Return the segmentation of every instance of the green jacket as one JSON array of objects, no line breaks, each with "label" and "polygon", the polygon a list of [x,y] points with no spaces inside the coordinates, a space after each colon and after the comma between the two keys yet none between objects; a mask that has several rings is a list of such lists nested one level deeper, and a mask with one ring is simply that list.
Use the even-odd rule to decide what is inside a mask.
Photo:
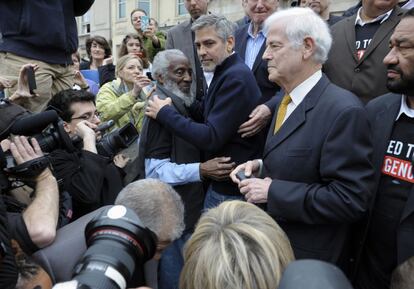
[{"label": "green jacket", "polygon": [[138,131],[140,132],[145,111],[145,100],[136,99],[128,89],[126,85],[119,79],[117,79],[107,83],[101,87],[97,95],[96,102],[96,106],[102,121],[114,120],[115,126],[119,128],[130,122],[134,124]]},{"label": "green jacket", "polygon": [[163,51],[165,48],[166,37],[164,33],[162,32],[156,32],[155,35],[159,40],[160,44],[160,47],[154,47],[153,43],[151,38],[147,38],[145,35],[143,36],[144,44],[145,52],[146,50],[148,60],[152,63],[153,61],[154,56],[160,51]]}]

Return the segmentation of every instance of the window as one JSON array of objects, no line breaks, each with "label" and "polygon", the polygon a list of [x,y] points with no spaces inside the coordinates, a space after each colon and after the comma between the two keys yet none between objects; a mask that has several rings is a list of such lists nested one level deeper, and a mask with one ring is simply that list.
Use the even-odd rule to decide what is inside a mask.
[{"label": "window", "polygon": [[90,16],[89,11],[82,16],[81,17],[81,34],[89,34],[90,32]]},{"label": "window", "polygon": [[118,19],[124,19],[126,16],[126,0],[118,0]]},{"label": "window", "polygon": [[185,7],[184,2],[187,0],[177,0],[177,8],[178,14],[179,16],[187,14],[187,11]]},{"label": "window", "polygon": [[144,9],[142,10],[146,11],[147,15],[150,16],[150,0],[138,0],[137,3],[137,8]]}]

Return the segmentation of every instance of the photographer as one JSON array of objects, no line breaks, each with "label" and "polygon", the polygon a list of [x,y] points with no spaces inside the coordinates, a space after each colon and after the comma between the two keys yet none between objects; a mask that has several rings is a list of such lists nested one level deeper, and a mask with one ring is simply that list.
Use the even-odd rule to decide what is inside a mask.
[{"label": "photographer", "polygon": [[71,195],[73,203],[73,220],[104,205],[113,204],[117,195],[123,186],[122,182],[123,172],[121,169],[125,166],[128,160],[120,155],[116,156],[113,161],[109,158],[102,156],[97,153],[96,142],[102,136],[94,131],[101,122],[97,114],[94,95],[86,91],[65,90],[54,95],[49,103],[49,109],[55,110],[64,122],[64,128],[71,138],[77,136],[83,140],[78,146],[74,152],[70,152],[60,149],[53,151],[49,156],[56,177],[62,190],[66,190]]},{"label": "photographer", "polygon": [[[147,228],[157,235],[157,241],[155,255],[151,258],[158,260],[166,247],[180,236],[184,228],[184,207],[181,199],[177,192],[170,186],[156,179],[147,179],[134,182],[125,187],[119,194],[115,203],[129,208],[140,218],[142,226]],[[73,271],[76,265],[82,257],[90,243],[86,244],[84,231],[90,220],[98,215],[109,207],[103,207],[83,217],[60,229],[57,234],[56,240],[52,245],[37,252],[32,256],[50,275],[54,283],[68,281],[72,279]],[[141,280],[142,268],[138,267],[137,273],[128,284],[131,287],[141,286],[145,283],[148,286],[155,288],[157,280],[157,269],[153,267],[155,261],[149,261],[144,265],[145,281]],[[99,252],[111,257],[121,260],[121,255],[115,253],[115,245],[113,250]],[[65,288],[77,288],[69,286]]]},{"label": "photographer", "polygon": [[[14,288],[18,279],[18,275],[20,270],[16,264],[14,248],[12,249],[11,242],[13,238],[19,247],[27,254],[31,254],[39,249],[50,245],[54,240],[56,233],[56,229],[58,218],[58,211],[59,197],[57,183],[49,168],[40,171],[38,175],[32,179],[35,181],[35,197],[25,210],[21,213],[6,212],[6,206],[3,201],[3,196],[0,197],[0,238],[1,246],[0,277],[0,288]],[[31,161],[37,159],[41,158],[43,154],[36,140],[32,139],[30,144],[26,137],[15,137],[13,141],[5,140],[1,141],[1,149],[4,153],[10,151],[17,165],[17,168],[22,168]],[[2,164],[2,173],[4,168]]]}]

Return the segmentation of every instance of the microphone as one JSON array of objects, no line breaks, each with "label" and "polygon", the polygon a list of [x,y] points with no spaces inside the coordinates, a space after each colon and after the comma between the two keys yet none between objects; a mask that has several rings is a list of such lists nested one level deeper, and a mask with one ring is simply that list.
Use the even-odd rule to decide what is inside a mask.
[{"label": "microphone", "polygon": [[35,133],[39,133],[50,124],[55,122],[59,119],[57,112],[52,110],[47,110],[49,111],[42,112],[35,114],[19,119],[11,126],[10,131],[12,134],[19,135],[32,135]]}]

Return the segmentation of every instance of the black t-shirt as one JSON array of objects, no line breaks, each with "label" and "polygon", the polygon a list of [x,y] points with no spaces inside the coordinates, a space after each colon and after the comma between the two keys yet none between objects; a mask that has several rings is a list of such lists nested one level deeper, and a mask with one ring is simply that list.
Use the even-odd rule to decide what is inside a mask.
[{"label": "black t-shirt", "polygon": [[356,33],[356,46],[357,56],[358,60],[361,60],[371,41],[381,24],[380,21],[375,21],[377,22],[369,23],[365,24],[364,26],[356,25],[355,29]]},{"label": "black t-shirt", "polygon": [[412,162],[412,158],[414,154],[414,119],[402,114],[399,119],[395,122],[393,132],[388,144],[385,154],[383,165],[381,169],[382,174],[379,185],[373,210],[370,231],[368,236],[366,249],[367,253],[367,263],[365,267],[369,270],[369,279],[376,283],[376,289],[389,288],[391,274],[397,265],[397,231],[401,216],[414,182]]}]

